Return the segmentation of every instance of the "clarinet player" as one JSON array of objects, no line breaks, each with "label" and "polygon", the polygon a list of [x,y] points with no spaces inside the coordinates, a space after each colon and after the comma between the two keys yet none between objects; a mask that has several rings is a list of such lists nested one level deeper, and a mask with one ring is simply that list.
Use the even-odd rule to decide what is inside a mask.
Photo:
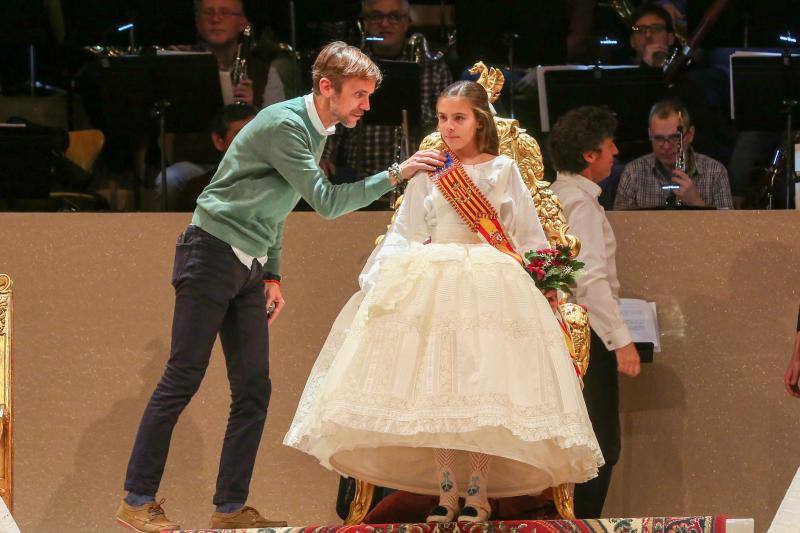
[{"label": "clarinet player", "polygon": [[[238,103],[258,109],[285,100],[284,86],[275,67],[250,53],[249,43],[254,37],[241,0],[194,0],[195,22],[200,43],[190,47],[172,47],[178,50],[191,51],[207,51],[213,53],[217,60],[221,91],[224,105]],[[209,132],[168,135],[168,152],[172,163],[167,169],[167,206],[169,210],[178,209],[177,199],[183,195],[190,182],[215,168],[218,161],[218,151],[208,142]],[[160,174],[155,179],[154,187],[156,204],[161,205],[160,191],[162,178]]]},{"label": "clarinet player", "polygon": [[693,150],[692,145],[696,132],[687,109],[677,100],[666,100],[657,103],[652,107],[649,116],[649,138],[653,152],[627,163],[621,176],[614,204],[614,210],[637,209],[657,209],[669,204],[670,196],[674,195],[676,201],[685,206],[702,207],[721,209],[733,209],[733,204],[727,170],[720,162]]}]

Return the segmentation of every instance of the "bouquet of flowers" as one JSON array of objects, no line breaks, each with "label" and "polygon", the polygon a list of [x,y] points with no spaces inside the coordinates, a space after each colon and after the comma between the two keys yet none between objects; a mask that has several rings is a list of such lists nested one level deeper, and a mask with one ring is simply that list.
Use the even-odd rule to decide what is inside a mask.
[{"label": "bouquet of flowers", "polygon": [[539,289],[543,292],[550,290],[559,290],[571,295],[571,289],[575,284],[575,277],[585,265],[571,256],[569,247],[558,246],[554,248],[548,248],[527,252],[524,257],[529,261],[525,268]]}]

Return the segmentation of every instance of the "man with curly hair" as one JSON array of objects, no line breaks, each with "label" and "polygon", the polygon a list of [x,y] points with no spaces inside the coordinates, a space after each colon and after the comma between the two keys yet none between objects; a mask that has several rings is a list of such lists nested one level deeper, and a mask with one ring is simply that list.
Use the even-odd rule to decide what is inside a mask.
[{"label": "man with curly hair", "polygon": [[585,106],[571,110],[558,119],[551,132],[549,142],[557,177],[551,188],[559,197],[572,234],[580,239],[581,249],[577,259],[585,263],[584,273],[578,278],[575,293],[576,301],[588,309],[591,324],[590,369],[584,379],[584,396],[591,421],[606,462],[595,479],[575,487],[575,513],[578,518],[595,518],[600,516],[609,486],[613,467],[618,460],[620,452],[619,397],[617,372],[633,377],[640,372],[640,358],[619,308],[619,285],[615,259],[616,243],[613,231],[598,200],[601,190],[597,183],[609,176],[617,149],[613,138],[617,123],[611,112],[603,108]]}]

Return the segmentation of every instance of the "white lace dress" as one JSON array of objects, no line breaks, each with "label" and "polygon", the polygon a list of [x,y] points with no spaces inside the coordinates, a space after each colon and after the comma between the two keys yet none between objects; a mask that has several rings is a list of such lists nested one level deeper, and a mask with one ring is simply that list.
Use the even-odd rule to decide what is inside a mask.
[{"label": "white lace dress", "polygon": [[[352,297],[338,317],[310,375],[293,422],[283,442],[316,457],[323,466],[375,484],[425,494],[438,494],[432,448],[447,448],[492,454],[488,493],[492,498],[535,493],[564,482],[583,482],[595,476],[603,460],[588,417],[578,381],[562,333],[547,301],[518,262],[483,242],[479,235],[471,232],[424,173],[411,180],[395,220],[381,244],[373,252],[359,278],[362,290]],[[495,207],[508,236],[520,253],[546,246],[545,236],[516,164],[504,155],[490,161],[463,167]],[[467,488],[468,460],[457,461],[456,476],[460,490]]]}]

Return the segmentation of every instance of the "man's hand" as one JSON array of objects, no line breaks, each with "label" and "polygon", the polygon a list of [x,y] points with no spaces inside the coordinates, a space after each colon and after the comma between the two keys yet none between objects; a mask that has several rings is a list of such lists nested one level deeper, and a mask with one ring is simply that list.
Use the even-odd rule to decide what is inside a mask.
[{"label": "man's hand", "polygon": [[671,16],[674,21],[682,20],[686,18],[686,14],[685,14],[670,1],[660,4]]},{"label": "man's hand", "polygon": [[629,343],[629,344],[615,350],[617,361],[618,372],[633,377],[639,375],[641,362],[637,349],[633,343]]},{"label": "man's hand", "polygon": [[671,181],[679,186],[679,189],[675,191],[675,195],[684,205],[699,206],[704,206],[706,205],[698,191],[695,182],[684,172],[673,168]]},{"label": "man's hand", "polygon": [[233,87],[233,98],[235,102],[241,102],[251,106],[253,105],[253,84],[252,80],[248,78],[243,78],[239,84]]},{"label": "man's hand", "polygon": [[668,47],[662,44],[654,43],[650,43],[645,46],[642,55],[642,61],[652,67],[661,67],[663,63],[669,56],[669,51]]},{"label": "man's hand", "polygon": [[404,180],[410,180],[418,171],[433,171],[437,168],[443,166],[446,160],[444,153],[438,150],[428,149],[418,151],[406,160],[400,163],[400,174]]},{"label": "man's hand", "polygon": [[798,385],[798,379],[800,376],[800,331],[796,334],[794,351],[788,367],[785,373],[784,378],[785,387],[789,395],[796,398],[800,398],[800,388]]},{"label": "man's hand", "polygon": [[274,302],[275,306],[268,320],[268,325],[271,325],[280,313],[285,305],[285,301],[282,296],[280,285],[277,283],[269,283],[265,282],[264,286],[266,301],[266,308],[269,309]]},{"label": "man's hand", "polygon": [[320,168],[326,175],[329,180],[333,178],[336,172],[336,168],[334,164],[331,160],[327,159],[322,159],[319,163]]}]

